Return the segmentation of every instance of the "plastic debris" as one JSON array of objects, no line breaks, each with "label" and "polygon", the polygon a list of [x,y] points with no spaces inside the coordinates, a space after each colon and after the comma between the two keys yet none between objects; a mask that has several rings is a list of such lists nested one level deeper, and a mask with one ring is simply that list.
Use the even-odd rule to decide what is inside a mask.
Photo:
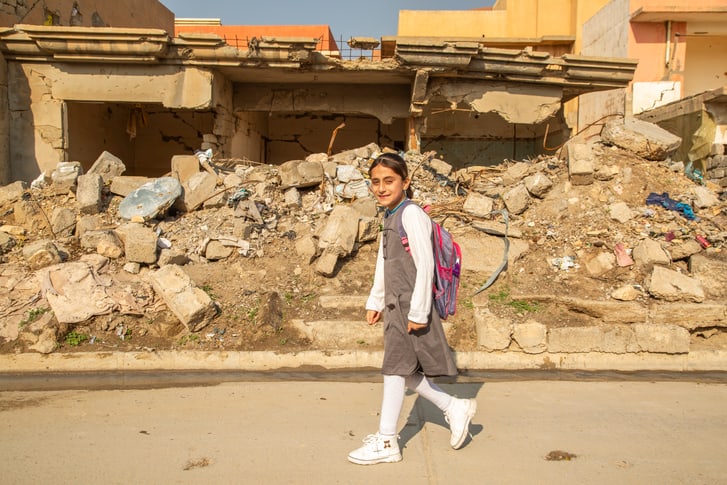
[{"label": "plastic debris", "polygon": [[580,267],[576,264],[573,256],[566,256],[562,257],[557,257],[552,259],[552,264],[557,267],[561,270],[566,271],[572,268],[576,268]]},{"label": "plastic debris", "polygon": [[669,197],[668,193],[657,194],[652,192],[649,195],[646,200],[646,205],[660,205],[669,210],[680,212],[682,216],[689,220],[694,220],[696,217],[691,206],[687,203],[679,202]]}]

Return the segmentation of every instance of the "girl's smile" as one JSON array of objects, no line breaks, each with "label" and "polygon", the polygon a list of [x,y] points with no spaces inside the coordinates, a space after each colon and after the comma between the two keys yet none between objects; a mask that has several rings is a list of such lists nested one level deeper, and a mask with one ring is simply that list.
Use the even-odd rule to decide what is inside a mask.
[{"label": "girl's smile", "polygon": [[406,196],[405,190],[409,187],[410,182],[408,178],[404,179],[392,169],[382,165],[378,165],[371,170],[371,188],[379,203],[390,210],[394,210]]}]

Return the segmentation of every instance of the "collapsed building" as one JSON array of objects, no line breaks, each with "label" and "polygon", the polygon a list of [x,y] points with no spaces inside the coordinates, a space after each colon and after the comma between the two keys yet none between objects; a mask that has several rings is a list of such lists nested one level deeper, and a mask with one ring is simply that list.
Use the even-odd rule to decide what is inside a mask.
[{"label": "collapsed building", "polygon": [[562,103],[584,93],[623,87],[631,80],[636,64],[635,60],[567,55],[556,57],[540,52],[482,47],[479,42],[397,37],[378,62],[367,59],[344,61],[318,53],[314,38],[263,38],[251,43],[245,51],[230,46],[217,36],[206,34],[182,34],[177,39],[160,29],[62,27],[25,24],[0,31],[0,50],[3,56],[0,84],[7,86],[7,102],[0,103],[0,122],[7,127],[0,157],[1,181],[31,180],[63,161],[78,161],[87,169],[104,150],[124,159],[129,175],[160,176],[166,172],[171,156],[211,148],[218,159],[248,159],[274,164],[320,152],[341,151],[370,143],[401,150],[435,150],[461,166],[489,164],[537,155],[563,142],[570,134],[563,118]]}]

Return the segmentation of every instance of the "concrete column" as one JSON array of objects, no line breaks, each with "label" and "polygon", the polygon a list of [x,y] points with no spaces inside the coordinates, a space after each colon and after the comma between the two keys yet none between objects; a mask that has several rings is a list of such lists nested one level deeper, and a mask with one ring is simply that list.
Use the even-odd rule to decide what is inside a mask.
[{"label": "concrete column", "polygon": [[8,74],[7,63],[0,52],[0,185],[6,185],[13,181],[10,180],[10,130],[9,111],[8,88]]}]

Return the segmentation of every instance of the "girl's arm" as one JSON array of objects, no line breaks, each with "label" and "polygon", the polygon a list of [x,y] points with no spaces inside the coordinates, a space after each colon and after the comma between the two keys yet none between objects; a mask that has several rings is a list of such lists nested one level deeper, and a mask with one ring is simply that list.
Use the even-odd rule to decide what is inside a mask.
[{"label": "girl's arm", "polygon": [[417,270],[416,278],[412,295],[408,320],[415,323],[427,324],[432,308],[432,287],[434,275],[434,260],[431,240],[432,236],[431,219],[422,209],[412,203],[403,208],[402,223],[407,235],[414,264]]}]

